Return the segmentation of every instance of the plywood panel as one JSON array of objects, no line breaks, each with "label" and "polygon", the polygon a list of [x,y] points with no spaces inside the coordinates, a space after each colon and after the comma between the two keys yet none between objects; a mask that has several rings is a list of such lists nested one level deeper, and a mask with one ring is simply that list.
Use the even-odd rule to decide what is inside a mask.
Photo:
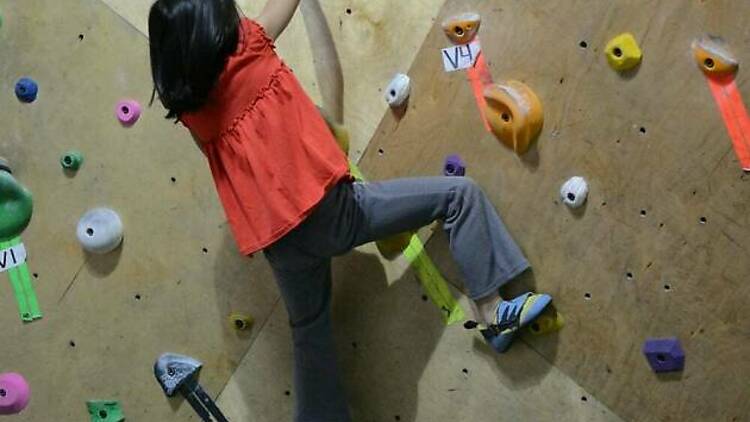
[{"label": "plywood panel", "polygon": [[[482,184],[536,269],[524,284],[553,294],[569,325],[557,336],[527,339],[528,344],[626,420],[750,420],[750,408],[745,398],[750,367],[744,358],[750,351],[747,275],[750,271],[748,252],[748,177],[742,174],[702,73],[694,65],[689,48],[692,39],[706,32],[723,35],[745,61],[750,32],[742,17],[750,13],[750,4],[744,2],[570,1],[488,2],[463,0],[446,3],[441,16],[471,10],[483,14],[482,44],[495,79],[522,79],[538,93],[546,109],[545,125],[536,150],[521,161],[484,131],[465,74],[443,74],[439,49],[449,44],[438,27],[434,26],[410,71],[414,84],[410,108],[402,121],[388,115],[381,123],[363,161],[363,169],[374,178],[438,174],[445,154],[460,153],[468,163],[468,174]],[[687,353],[687,368],[682,375],[659,377],[652,374],[639,350],[647,336],[680,336]],[[607,66],[602,50],[608,39],[626,30],[634,33],[645,53],[641,68],[623,78]],[[575,215],[557,200],[560,184],[575,174],[588,178],[592,191],[587,207]],[[750,96],[748,73],[741,69],[737,82],[746,99]]]},{"label": "plywood panel", "polygon": [[[433,306],[422,298],[422,288],[410,272],[388,287],[388,275],[375,254],[355,252],[334,261],[334,286],[333,319],[339,357],[354,421],[468,421],[487,422],[501,420],[595,422],[622,421],[564,374],[527,346],[520,342],[508,355],[498,356],[476,335],[466,331],[460,325],[446,328],[437,316]],[[285,308],[280,304],[220,397],[220,404],[232,420],[265,422],[288,421],[293,413],[292,361],[291,336]],[[468,310],[465,296],[460,303]]]},{"label": "plywood panel", "polygon": [[[279,297],[265,261],[240,258],[230,238],[204,159],[185,136],[184,130],[162,119],[166,111],[159,107],[146,108],[140,121],[129,130],[120,126],[113,114],[118,99],[131,96],[146,105],[151,94],[147,41],[98,0],[31,0],[22,2],[2,1],[4,24],[0,32],[1,108],[0,121],[5,133],[0,140],[0,153],[10,160],[19,179],[35,194],[35,212],[31,225],[23,236],[30,255],[30,266],[45,319],[25,326],[19,321],[7,281],[0,286],[0,371],[19,371],[29,379],[33,393],[30,407],[14,421],[87,421],[85,400],[101,398],[121,401],[129,421],[193,420],[189,407],[168,404],[152,375],[152,364],[160,353],[170,351],[192,355],[206,362],[202,383],[217,395],[257,334],[257,329],[239,337],[225,320],[232,310],[253,314],[262,323]],[[107,256],[86,256],[78,246],[75,234],[77,220],[88,208],[104,205],[119,211],[126,228],[123,248]],[[20,76],[30,76],[40,83],[40,96],[34,104],[20,104],[13,95],[13,85]],[[83,151],[86,161],[76,176],[63,174],[58,159],[68,148]]]},{"label": "plywood panel", "polygon": [[[338,50],[344,74],[346,103],[345,108],[345,119],[352,138],[351,157],[358,160],[387,109],[382,92],[396,72],[405,72],[411,64],[444,0],[412,0],[406,8],[399,0],[335,0],[331,1],[321,1]],[[277,43],[279,53],[295,72],[308,93],[317,104],[321,103],[310,45],[302,14],[298,12]],[[148,34],[147,15],[153,0],[102,0],[132,25],[144,34]],[[265,4],[264,0],[237,0],[238,4],[247,16],[257,16]]]}]

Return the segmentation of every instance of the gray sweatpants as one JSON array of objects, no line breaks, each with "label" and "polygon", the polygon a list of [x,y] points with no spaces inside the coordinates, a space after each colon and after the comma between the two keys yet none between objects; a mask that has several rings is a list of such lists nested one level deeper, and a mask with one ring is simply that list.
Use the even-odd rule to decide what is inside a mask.
[{"label": "gray sweatpants", "polygon": [[330,317],[331,281],[331,257],[346,253],[356,246],[409,230],[415,230],[440,218],[449,237],[450,250],[460,269],[470,298],[475,300],[496,293],[498,288],[527,269],[529,264],[509,234],[491,203],[476,183],[466,177],[434,177],[426,178],[399,179],[375,183],[343,182],[330,190],[309,217],[296,228],[264,251],[273,270],[290,319],[295,355],[294,381],[296,401],[295,422],[350,422],[346,397],[340,382]]}]

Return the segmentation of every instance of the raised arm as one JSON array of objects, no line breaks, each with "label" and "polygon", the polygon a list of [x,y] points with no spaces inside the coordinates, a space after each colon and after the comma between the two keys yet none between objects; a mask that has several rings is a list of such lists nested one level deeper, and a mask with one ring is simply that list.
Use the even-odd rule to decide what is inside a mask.
[{"label": "raised arm", "polygon": [[268,0],[260,15],[255,20],[263,26],[268,36],[274,40],[284,31],[294,14],[301,0]]}]

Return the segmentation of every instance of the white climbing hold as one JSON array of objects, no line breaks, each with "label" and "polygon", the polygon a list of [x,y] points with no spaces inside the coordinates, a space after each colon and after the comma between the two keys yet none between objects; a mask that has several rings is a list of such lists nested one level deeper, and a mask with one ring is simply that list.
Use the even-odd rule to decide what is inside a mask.
[{"label": "white climbing hold", "polygon": [[385,93],[385,98],[390,107],[400,107],[408,98],[410,94],[410,78],[406,75],[398,72],[388,86]]},{"label": "white climbing hold", "polygon": [[119,216],[115,211],[105,208],[96,208],[87,212],[80,220],[77,227],[77,237],[84,250],[91,253],[100,254],[105,254],[110,252],[117,248],[121,243],[123,238],[123,225]]},{"label": "white climbing hold", "polygon": [[578,208],[586,202],[589,190],[586,180],[582,177],[575,176],[564,183],[560,191],[562,201],[568,206],[573,209]]}]

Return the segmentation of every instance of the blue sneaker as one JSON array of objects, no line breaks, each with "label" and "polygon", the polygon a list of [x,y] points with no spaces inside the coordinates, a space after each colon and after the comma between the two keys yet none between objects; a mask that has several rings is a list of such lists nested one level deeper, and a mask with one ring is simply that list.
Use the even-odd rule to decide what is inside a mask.
[{"label": "blue sneaker", "polygon": [[489,344],[499,353],[504,353],[510,346],[514,338],[517,331],[529,324],[539,317],[552,300],[551,296],[544,294],[536,294],[529,292],[517,297],[510,301],[500,301],[495,312],[495,322],[488,327],[481,330],[481,333]]}]

